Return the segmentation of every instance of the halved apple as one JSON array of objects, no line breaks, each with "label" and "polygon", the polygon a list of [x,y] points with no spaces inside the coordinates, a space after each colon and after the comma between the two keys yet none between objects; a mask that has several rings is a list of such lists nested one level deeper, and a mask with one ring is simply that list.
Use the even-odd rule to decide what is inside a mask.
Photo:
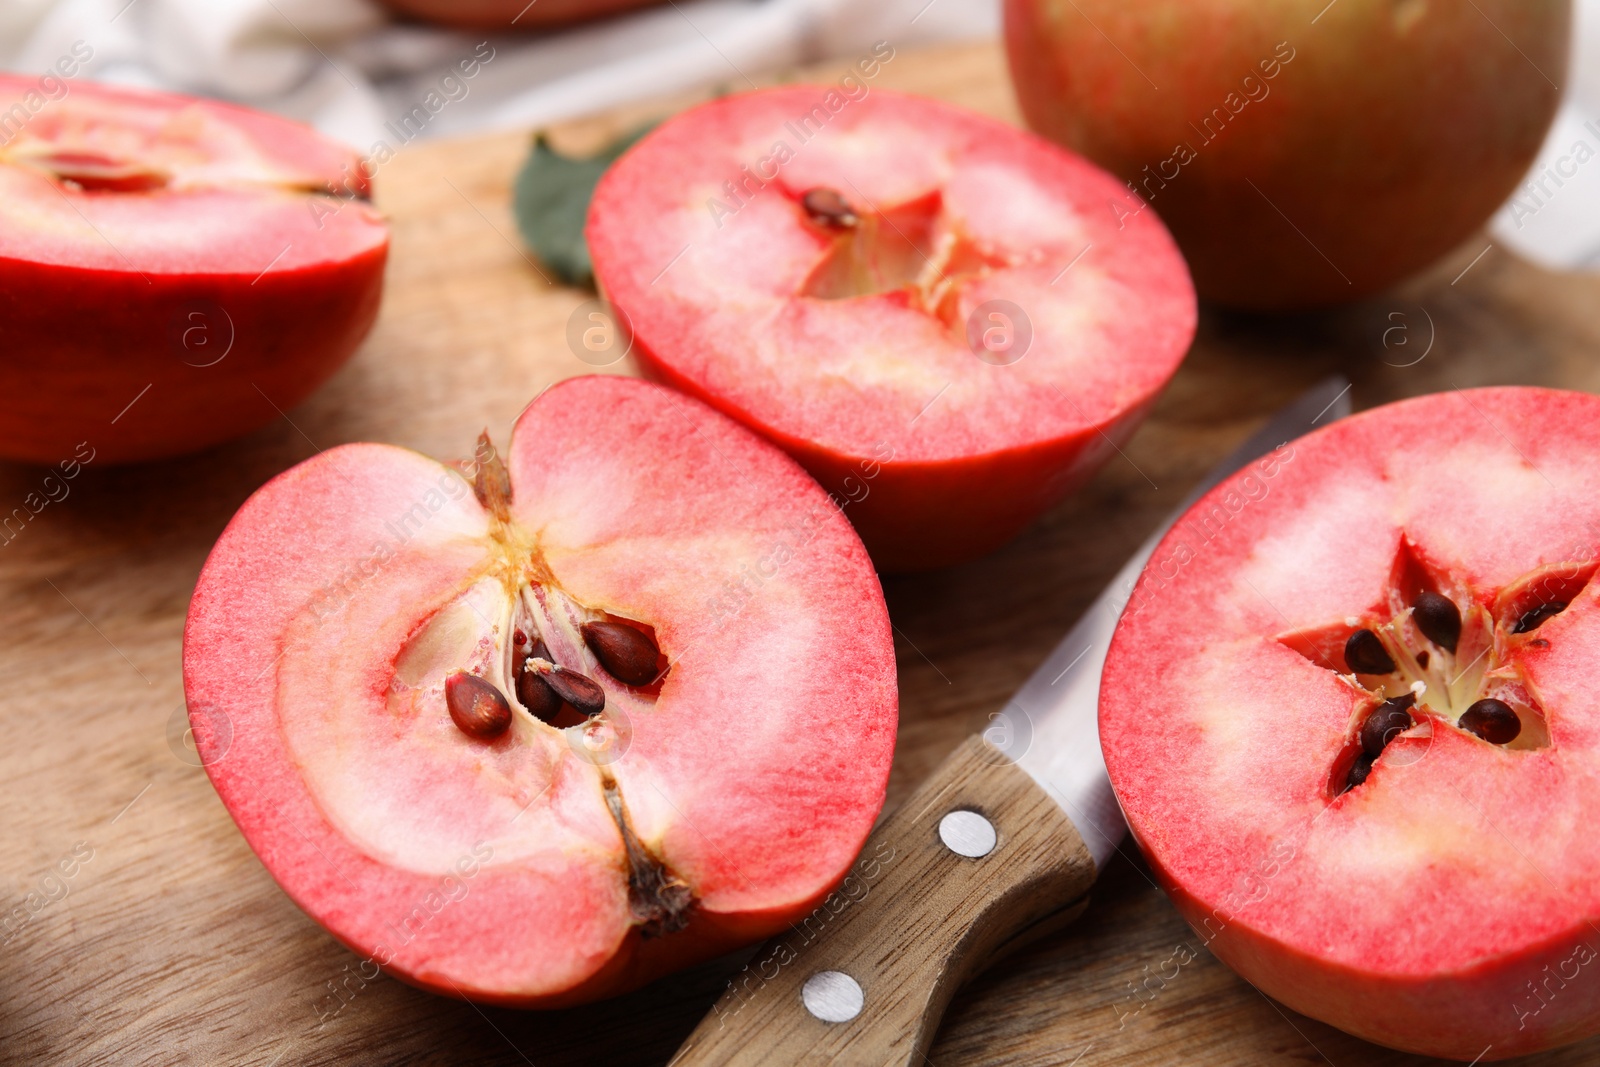
[{"label": "halved apple", "polygon": [[368,203],[369,178],[357,154],[294,122],[222,103],[77,81],[58,100],[41,97],[33,80],[0,74],[0,112],[23,117],[0,151],[0,457],[51,463],[67,458],[86,439],[100,462],[144,460],[198,449],[258,428],[309,394],[351,355],[377,316],[388,243],[387,227]]},{"label": "halved apple", "polygon": [[1600,398],[1545,388],[1457,389],[1373,409],[1292,442],[1218,486],[1172,528],[1147,566],[1111,643],[1100,694],[1100,730],[1110,778],[1135,839],[1202,942],[1268,996],[1349,1032],[1398,1049],[1476,1062],[1521,1055],[1600,1033],[1600,880],[1600,691],[1596,684],[1600,623]]},{"label": "halved apple", "polygon": [[1026,132],[940,102],[858,85],[851,92],[837,86],[792,86],[720,98],[667,121],[625,153],[601,179],[591,205],[587,233],[597,281],[631,330],[645,370],[735,417],[784,448],[839,497],[880,567],[896,570],[924,569],[969,559],[1002,544],[1094,472],[1131,435],[1187,352],[1196,324],[1195,297],[1182,259],[1162,224],[1106,172]]},{"label": "halved apple", "polygon": [[784,928],[812,910],[847,873],[883,801],[898,707],[891,631],[879,585],[857,536],[820,488],[786,456],[697,402],[632,378],[573,379],[546,391],[518,420],[505,463],[485,440],[468,480],[455,469],[401,448],[367,443],[331,449],[277,477],[247,501],[212,550],[193,598],[185,636],[185,686],[198,747],[219,793],[261,861],[296,902],[347,946],[404,979],[443,993],[508,1004],[549,1007],[608,995]]}]

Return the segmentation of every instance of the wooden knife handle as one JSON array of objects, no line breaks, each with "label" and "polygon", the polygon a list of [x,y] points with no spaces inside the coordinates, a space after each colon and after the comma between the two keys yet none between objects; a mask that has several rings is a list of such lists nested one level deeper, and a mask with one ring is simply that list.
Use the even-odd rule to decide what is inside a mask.
[{"label": "wooden knife handle", "polygon": [[[906,802],[875,830],[844,883],[805,919],[757,953],[672,1060],[670,1066],[834,1064],[891,1065],[920,1064],[951,996],[969,976],[1043,927],[1080,913],[1097,871],[1075,826],[1035,780],[977,735],[961,745]],[[993,846],[986,854],[970,857],[988,842],[984,821],[993,828]]]}]

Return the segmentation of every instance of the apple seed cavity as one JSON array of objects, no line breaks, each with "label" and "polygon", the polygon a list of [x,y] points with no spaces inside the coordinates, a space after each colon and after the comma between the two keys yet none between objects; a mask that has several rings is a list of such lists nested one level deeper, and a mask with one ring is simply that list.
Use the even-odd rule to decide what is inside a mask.
[{"label": "apple seed cavity", "polygon": [[[661,676],[659,647],[643,628],[603,617],[558,587],[538,557],[538,548],[514,527],[510,509],[512,486],[504,464],[486,433],[479,436],[474,462],[463,466],[477,500],[493,519],[496,539],[504,553],[497,577],[487,579],[467,595],[438,612],[414,639],[397,667],[397,682],[408,687],[432,668],[449,669],[445,682],[447,706],[454,721],[466,736],[487,742],[505,733],[520,710],[544,725],[554,725],[566,705],[585,718],[602,714],[608,701],[605,687],[589,675],[592,665],[584,655],[585,647],[608,676],[630,687],[647,685]],[[477,634],[483,622],[499,616],[492,633],[510,635],[509,645],[486,652]],[[649,691],[635,695],[648,703],[655,697]]]},{"label": "apple seed cavity", "polygon": [[1512,632],[1519,634],[1529,632],[1537,628],[1549,618],[1561,612],[1568,606],[1566,602],[1554,601],[1540,604],[1522,614],[1512,628]]},{"label": "apple seed cavity", "polygon": [[[486,433],[479,438],[474,461],[458,465],[489,518],[498,561],[460,596],[440,609],[414,634],[396,662],[393,690],[404,693],[427,687],[442,672],[446,708],[458,729],[476,742],[490,742],[509,734],[513,740],[531,741],[528,729],[587,729],[603,723],[609,699],[605,683],[626,686],[631,708],[650,707],[659,696],[650,686],[667,672],[661,651],[648,626],[621,621],[585,604],[560,586],[544,563],[537,540],[518,527],[511,510],[513,491],[508,471]],[[620,787],[607,770],[600,777],[605,803],[622,836],[627,860],[630,909],[643,936],[659,936],[683,929],[694,902],[691,891],[638,836],[628,818]],[[587,721],[581,724],[563,713],[568,706]]]},{"label": "apple seed cavity", "polygon": [[[505,465],[485,432],[478,439],[475,461],[464,466],[477,500],[495,520],[497,537],[509,556],[496,583],[469,600],[444,608],[412,643],[424,659],[466,657],[447,678],[447,698],[453,719],[468,736],[482,740],[495,738],[508,729],[516,709],[504,694],[512,692],[519,707],[541,723],[553,724],[567,704],[585,718],[601,714],[607,705],[606,688],[587,673],[591,666],[581,652],[585,647],[608,676],[630,687],[648,686],[665,674],[658,645],[644,628],[609,618],[581,604],[557,586],[537,557],[537,549],[513,528],[510,511],[512,488]],[[478,676],[477,641],[469,636],[476,622],[498,613],[503,620],[494,632],[511,634],[510,646],[489,658],[499,666],[485,671],[494,681]],[[545,635],[561,632],[563,639],[547,641]],[[636,695],[647,702],[655,698],[648,692]],[[551,652],[552,642],[563,652],[559,658]]]},{"label": "apple seed cavity", "polygon": [[[1352,726],[1344,748],[1334,762],[1329,794],[1338,795],[1366,782],[1383,754],[1404,734],[1428,720],[1440,720],[1485,743],[1519,750],[1545,748],[1550,744],[1549,728],[1532,690],[1522,682],[1516,658],[1522,643],[1511,638],[1535,629],[1568,606],[1596,569],[1592,563],[1563,563],[1558,595],[1528,605],[1522,593],[1534,582],[1548,589],[1553,581],[1544,570],[1533,571],[1500,589],[1474,594],[1447,573],[1429,573],[1405,544],[1395,562],[1395,580],[1387,595],[1392,617],[1375,622],[1369,614],[1283,635],[1278,639],[1323,667],[1338,672],[1372,702]],[[1549,648],[1546,639],[1526,640],[1526,648]],[[1437,587],[1459,590],[1456,598],[1437,591]],[[1342,665],[1333,653],[1342,640]]]}]

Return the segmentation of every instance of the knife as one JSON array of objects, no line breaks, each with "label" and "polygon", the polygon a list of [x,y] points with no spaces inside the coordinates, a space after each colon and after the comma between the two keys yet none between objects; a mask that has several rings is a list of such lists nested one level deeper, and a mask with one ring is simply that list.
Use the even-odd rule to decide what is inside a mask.
[{"label": "knife", "polygon": [[755,954],[673,1058],[669,1067],[823,1064],[904,1065],[922,1062],[946,1006],[958,987],[993,959],[1078,917],[1099,872],[1124,839],[1126,828],[1109,782],[1098,738],[1097,701],[1102,665],[1118,618],[1141,571],[1164,533],[1196,500],[1231,474],[1279,445],[1350,413],[1348,381],[1332,376],[1305,392],[1208,473],[1127,562],[1060,643],[983,731],[962,743],[906,802],[877,826],[843,883],[812,912]]}]

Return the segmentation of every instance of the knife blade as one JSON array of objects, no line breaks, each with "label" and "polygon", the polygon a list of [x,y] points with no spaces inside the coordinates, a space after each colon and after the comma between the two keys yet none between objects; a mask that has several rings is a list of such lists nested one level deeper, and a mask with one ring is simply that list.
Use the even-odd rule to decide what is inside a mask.
[{"label": "knife blade", "polygon": [[964,980],[1013,947],[1080,915],[1095,879],[1126,833],[1101,754],[1097,722],[1098,686],[1109,640],[1135,582],[1165,532],[1195,501],[1231,474],[1279,445],[1349,413],[1349,384],[1336,376],[1314,386],[1277,414],[1211,471],[1147,539],[985,730],[959,746],[907,800],[878,825],[841,886],[754,955],[671,1061],[671,1067],[716,1065],[899,1064],[921,1063],[949,999]]},{"label": "knife blade", "polygon": [[1193,504],[1230,475],[1284,443],[1350,413],[1350,384],[1340,375],[1319,382],[1281,410],[1208,473],[1131,556],[1047,658],[1024,683],[984,732],[988,740],[1027,771],[1064,809],[1082,835],[1098,869],[1115,850],[1127,830],[1110,787],[1099,743],[1085,744],[1083,738],[1098,738],[1097,711],[1099,680],[1113,631],[1134,585],[1162,537]]}]

